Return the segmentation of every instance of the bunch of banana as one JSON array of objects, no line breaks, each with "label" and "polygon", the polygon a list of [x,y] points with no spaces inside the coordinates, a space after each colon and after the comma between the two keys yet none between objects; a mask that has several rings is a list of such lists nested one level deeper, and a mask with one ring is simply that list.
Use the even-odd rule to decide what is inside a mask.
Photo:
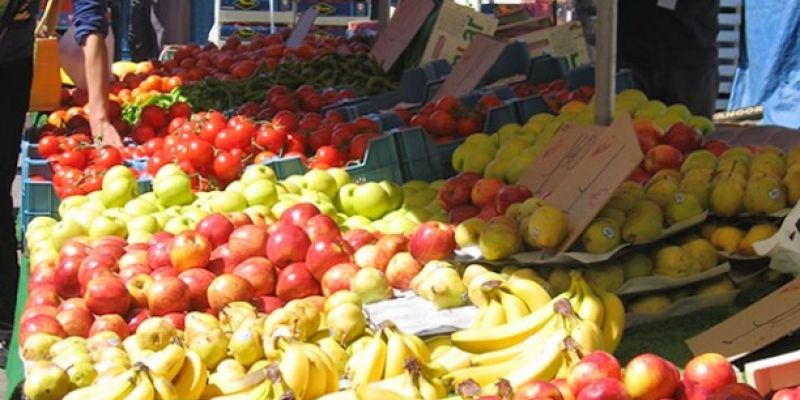
[{"label": "bunch of banana", "polygon": [[263,339],[262,337],[264,355],[269,359],[276,360],[279,358],[279,349],[275,348],[276,338],[287,338],[302,341],[306,341],[321,328],[322,317],[320,312],[317,308],[310,300],[304,299],[299,299],[291,301],[281,308],[274,311],[267,316],[263,324]]},{"label": "bunch of banana", "polygon": [[353,387],[396,377],[405,373],[406,369],[406,363],[410,360],[416,360],[424,374],[429,377],[437,378],[447,373],[444,368],[432,362],[428,348],[425,343],[419,337],[402,332],[390,323],[386,323],[371,336],[367,338],[361,347],[352,354],[345,368],[345,375],[349,378],[351,387]]},{"label": "bunch of banana", "polygon": [[[444,377],[454,387],[470,378],[482,386],[494,384],[501,378],[508,380],[515,389],[520,385],[533,379],[549,380],[566,371],[578,360],[577,353],[585,354],[595,350],[608,350],[618,342],[621,329],[624,325],[624,311],[619,311],[609,296],[599,297],[577,271],[571,274],[572,285],[568,290],[527,315],[515,320],[494,326],[476,327],[453,333],[452,344],[463,351],[474,353],[469,359],[469,367],[452,370]],[[611,305],[606,309],[606,297]],[[435,361],[441,363],[441,357]]]},{"label": "bunch of banana", "polygon": [[499,273],[493,272],[478,264],[473,264],[466,268],[462,279],[468,288],[467,293],[471,302],[483,310],[489,307],[494,299],[498,304],[491,306],[496,309],[503,308],[505,314],[509,314],[513,318],[526,315],[549,302],[551,297],[547,289],[543,286],[543,282],[533,270],[525,268],[506,267]]},{"label": "bunch of banana", "polygon": [[270,371],[278,369],[274,365],[266,364],[259,365],[258,368],[251,368],[250,372],[245,372],[243,367],[231,359],[225,359],[219,366],[216,372],[209,376],[208,385],[200,398],[222,400],[235,400],[258,399],[265,400],[272,399],[274,392],[278,391],[281,385],[275,383],[275,375]]},{"label": "bunch of banana", "polygon": [[317,345],[295,341],[280,340],[277,345],[282,354],[278,367],[282,381],[286,389],[291,390],[296,400],[315,399],[339,389],[339,375],[332,359]]},{"label": "bunch of banana", "polygon": [[423,367],[417,360],[412,358],[406,364],[402,372],[393,377],[370,383],[357,385],[352,389],[326,395],[320,400],[367,400],[377,399],[386,400],[403,399],[426,400],[438,400],[446,397],[448,393],[447,389],[439,378],[432,377],[426,374]]}]

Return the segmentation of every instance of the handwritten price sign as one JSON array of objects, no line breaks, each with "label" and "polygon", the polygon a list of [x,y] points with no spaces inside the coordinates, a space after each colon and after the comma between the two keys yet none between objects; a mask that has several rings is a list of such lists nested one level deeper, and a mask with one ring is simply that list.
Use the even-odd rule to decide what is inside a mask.
[{"label": "handwritten price sign", "polygon": [[520,179],[519,183],[525,185],[537,196],[544,198],[567,214],[570,229],[570,233],[559,252],[566,251],[579,237],[611,197],[616,189],[642,161],[643,157],[629,116],[625,115],[616,119],[609,127],[577,125],[568,123],[564,124]]}]

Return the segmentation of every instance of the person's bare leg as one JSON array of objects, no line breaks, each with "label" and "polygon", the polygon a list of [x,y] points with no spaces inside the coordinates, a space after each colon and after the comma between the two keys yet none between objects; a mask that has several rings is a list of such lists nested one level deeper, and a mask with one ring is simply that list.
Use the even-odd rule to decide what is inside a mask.
[{"label": "person's bare leg", "polygon": [[103,36],[94,32],[86,37],[84,46],[85,68],[89,98],[88,106],[90,125],[93,135],[102,139],[104,145],[122,146],[122,142],[117,131],[111,123],[109,115],[109,98],[108,100],[110,76],[108,56],[108,50]]}]

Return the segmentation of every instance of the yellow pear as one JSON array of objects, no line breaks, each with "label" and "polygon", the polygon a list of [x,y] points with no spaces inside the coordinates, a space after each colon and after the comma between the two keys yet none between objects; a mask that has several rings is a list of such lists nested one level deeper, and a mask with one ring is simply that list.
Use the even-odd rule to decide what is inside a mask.
[{"label": "yellow pear", "polygon": [[641,253],[632,253],[621,260],[625,275],[625,280],[628,280],[636,278],[645,277],[652,275],[653,265],[651,258],[647,254]]},{"label": "yellow pear", "polygon": [[788,205],[793,207],[800,199],[800,163],[792,165],[788,170],[786,174],[782,181],[782,182],[787,194]]},{"label": "yellow pear", "polygon": [[709,198],[709,208],[714,214],[725,217],[732,217],[741,213],[743,209],[745,190],[744,186],[734,179],[723,179],[712,186]]},{"label": "yellow pear", "polygon": [[715,250],[713,245],[708,240],[699,238],[686,242],[680,247],[701,265],[702,270],[707,270],[716,267],[719,262],[718,255]]},{"label": "yellow pear", "polygon": [[527,219],[524,224],[523,230],[526,243],[535,248],[544,250],[558,248],[566,238],[568,234],[568,222],[565,214],[559,209],[549,205],[545,205],[535,210]]},{"label": "yellow pear", "polygon": [[655,315],[664,312],[672,303],[670,297],[664,294],[656,294],[652,295],[648,295],[631,302],[626,309],[630,313]]},{"label": "yellow pear", "polygon": [[682,248],[677,246],[667,246],[660,249],[656,252],[653,273],[656,275],[661,275],[671,277],[686,277],[694,275],[702,271],[702,268],[698,261],[694,259],[691,255]]},{"label": "yellow pear", "polygon": [[745,210],[749,213],[754,215],[767,214],[771,214],[781,210],[787,207],[787,196],[781,184],[778,180],[767,177],[761,177],[759,178],[752,178],[747,184],[743,201]]},{"label": "yellow pear", "polygon": [[707,150],[697,150],[688,155],[681,166],[680,171],[684,173],[692,169],[705,168],[715,169],[717,162],[717,158],[714,154]]},{"label": "yellow pear", "polygon": [[505,259],[519,252],[522,246],[521,237],[517,234],[516,223],[513,227],[506,223],[502,222],[490,222],[481,229],[479,237],[479,244],[483,257],[491,261]]},{"label": "yellow pear", "polygon": [[703,207],[694,195],[687,193],[676,193],[668,199],[665,212],[665,216],[669,225],[671,225],[694,217],[703,213]]},{"label": "yellow pear", "polygon": [[614,263],[605,263],[598,265],[592,265],[587,268],[587,271],[592,283],[596,286],[608,292],[615,292],[625,283],[625,272],[622,265]]},{"label": "yellow pear", "polygon": [[463,221],[456,226],[455,231],[455,240],[457,245],[462,248],[478,244],[480,234],[486,223],[483,219],[475,217]]},{"label": "yellow pear", "polygon": [[581,238],[584,248],[587,252],[597,254],[609,252],[614,249],[622,243],[621,231],[620,224],[614,220],[600,217],[594,220],[583,233]]},{"label": "yellow pear", "polygon": [[739,229],[733,226],[721,226],[714,231],[710,241],[717,249],[729,254],[732,254],[736,252],[739,244],[744,237],[744,233]]},{"label": "yellow pear", "polygon": [[677,181],[667,177],[664,177],[650,184],[646,191],[646,198],[655,202],[661,207],[666,207],[670,199],[678,192],[679,188]]},{"label": "yellow pear", "polygon": [[777,227],[771,224],[762,223],[760,224],[753,225],[738,244],[738,252],[743,255],[748,256],[756,256],[757,254],[753,248],[753,244],[771,237],[778,231]]},{"label": "yellow pear", "polygon": [[786,164],[790,166],[800,163],[800,145],[797,145],[791,149],[786,156]]},{"label": "yellow pear", "polygon": [[695,296],[708,296],[719,295],[727,293],[732,291],[736,289],[735,285],[727,276],[718,280],[703,284],[698,287],[696,293],[695,291]]}]

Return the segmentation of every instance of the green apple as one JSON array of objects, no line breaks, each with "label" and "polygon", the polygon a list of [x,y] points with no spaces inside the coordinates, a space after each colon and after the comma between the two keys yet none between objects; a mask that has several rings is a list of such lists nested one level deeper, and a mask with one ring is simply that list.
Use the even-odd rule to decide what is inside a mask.
[{"label": "green apple", "polygon": [[155,218],[161,230],[162,229],[166,224],[172,217],[162,210],[161,212],[157,212],[150,215]]},{"label": "green apple", "polygon": [[62,218],[62,220],[71,220],[76,222],[83,226],[86,231],[88,231],[90,225],[93,220],[103,214],[98,211],[93,209],[87,208],[74,208],[66,211],[65,215]]},{"label": "green apple", "polygon": [[388,212],[391,200],[389,194],[377,183],[373,182],[369,182],[357,186],[353,192],[352,207],[356,214],[364,216],[372,220],[379,219]]},{"label": "green apple", "polygon": [[283,193],[299,194],[302,192],[302,188],[299,186],[291,182],[287,181],[283,181],[278,183],[279,187],[285,192]]},{"label": "green apple", "polygon": [[194,197],[191,187],[191,179],[185,174],[174,174],[161,179],[154,179],[153,189],[158,203],[165,207],[177,205],[185,205],[191,203]]},{"label": "green apple", "polygon": [[88,234],[91,239],[96,239],[105,236],[114,236],[125,237],[127,233],[126,226],[122,221],[114,217],[104,216],[101,215],[93,220],[89,228]]},{"label": "green apple", "polygon": [[502,126],[496,133],[499,147],[501,146],[507,141],[514,137],[518,136],[521,132],[522,128],[519,124],[513,123],[507,123]]},{"label": "green apple", "polygon": [[156,196],[154,192],[146,192],[148,193],[144,193],[137,197],[137,199],[139,199],[147,201],[157,206],[158,207],[157,197]]},{"label": "green apple", "polygon": [[407,213],[408,212],[404,209],[400,209],[391,211],[382,217],[383,220],[390,221],[396,218],[403,218]]},{"label": "green apple", "polygon": [[502,181],[505,180],[506,175],[507,171],[513,160],[510,158],[505,158],[505,159],[496,157],[493,161],[486,165],[486,167],[484,170],[484,177],[498,179]]},{"label": "green apple", "polygon": [[237,192],[238,193],[243,193],[245,189],[246,185],[241,181],[232,181],[225,189],[225,191]]},{"label": "green apple", "polygon": [[59,216],[63,217],[67,210],[83,206],[89,201],[89,197],[82,195],[74,195],[62,200],[59,206]]},{"label": "green apple", "polygon": [[374,230],[383,233],[388,233],[389,228],[388,227],[388,222],[383,220],[377,220],[372,222],[372,227],[373,225]]},{"label": "green apple", "polygon": [[258,179],[266,179],[272,182],[277,182],[277,177],[273,169],[268,166],[262,165],[252,165],[245,169],[242,175],[240,180],[243,184],[247,185],[251,182]]},{"label": "green apple", "polygon": [[128,213],[122,208],[112,208],[104,211],[100,214],[102,215],[118,219],[125,223],[134,217]]},{"label": "green apple", "polygon": [[328,174],[333,177],[337,184],[337,190],[346,184],[351,182],[351,178],[345,169],[341,168],[329,168],[327,171]]},{"label": "green apple", "polygon": [[714,132],[715,127],[713,121],[708,118],[704,116],[697,115],[690,117],[688,121],[689,125],[699,130],[704,135],[706,135]]},{"label": "green apple", "polygon": [[83,226],[74,221],[67,220],[65,221],[60,221],[52,227],[50,240],[54,249],[60,249],[64,242],[71,238],[81,236],[87,233]]},{"label": "green apple", "polygon": [[469,136],[465,140],[464,145],[475,145],[479,147],[497,147],[498,143],[497,138],[493,136],[488,135],[484,133],[476,133]]},{"label": "green apple", "polygon": [[432,215],[428,210],[413,208],[415,209],[408,209],[405,218],[417,224],[421,224],[425,222]]},{"label": "green apple", "polygon": [[344,222],[343,225],[349,229],[347,230],[360,229],[364,229],[370,231],[375,231],[371,221],[367,218],[359,215],[349,216]]},{"label": "green apple", "polygon": [[333,217],[335,221],[340,227],[343,226],[345,221],[349,218],[349,216],[341,212],[337,212]]},{"label": "green apple", "polygon": [[387,228],[386,233],[395,234],[411,234],[417,228],[418,224],[412,221],[406,216],[402,216],[392,220],[388,222],[386,228]]},{"label": "green apple", "polygon": [[39,216],[34,218],[28,223],[27,227],[27,231],[33,230],[46,227],[52,227],[58,223],[57,219],[47,216]]},{"label": "green apple", "polygon": [[662,102],[657,100],[651,100],[644,103],[639,106],[634,114],[635,118],[645,118],[652,119],[657,117],[665,113],[667,109],[666,105]]},{"label": "green apple", "polygon": [[46,243],[50,246],[50,238],[52,234],[52,227],[38,227],[38,228],[26,231],[26,240],[29,248],[35,244],[40,243]]},{"label": "green apple", "polygon": [[682,121],[688,121],[692,115],[688,107],[682,104],[673,104],[668,106],[666,110],[665,114],[678,116]]},{"label": "green apple", "polygon": [[261,205],[255,205],[247,207],[244,211],[244,213],[251,217],[251,220],[254,215],[259,216],[263,218],[271,218],[271,209],[269,206]]},{"label": "green apple", "polygon": [[103,176],[103,185],[113,181],[126,180],[137,181],[132,171],[127,167],[123,165],[116,165],[107,170]]},{"label": "green apple", "polygon": [[183,207],[182,211],[182,215],[197,223],[208,215],[209,215],[209,212],[197,206],[190,205]]},{"label": "green apple", "polygon": [[284,182],[290,183],[299,188],[300,189],[305,189],[307,186],[304,176],[300,175],[292,175],[285,179]]},{"label": "green apple", "polygon": [[178,165],[173,163],[169,163],[162,166],[156,174],[153,181],[164,179],[171,176],[180,175],[187,175]]},{"label": "green apple", "polygon": [[281,201],[286,201],[291,202],[293,205],[302,201],[302,197],[299,193],[297,194],[292,193],[289,193],[278,196],[278,200]]},{"label": "green apple", "polygon": [[422,180],[412,180],[405,182],[402,186],[403,190],[407,189],[413,191],[417,191],[425,189],[427,189],[429,185],[428,183]]},{"label": "green apple", "polygon": [[478,173],[482,175],[486,167],[494,158],[494,153],[485,151],[473,151],[469,157],[465,158],[461,168],[461,172],[474,172]]},{"label": "green apple", "polygon": [[137,216],[146,215],[159,211],[158,206],[140,196],[131,200],[125,204],[124,209],[127,213],[133,216]]},{"label": "green apple", "polygon": [[288,200],[280,200],[274,204],[270,209],[272,215],[276,218],[280,218],[284,211],[299,202]]},{"label": "green apple", "polygon": [[379,184],[389,196],[390,199],[389,204],[389,210],[394,210],[399,208],[403,203],[404,198],[402,190],[400,186],[395,183],[391,181],[383,180]]},{"label": "green apple", "polygon": [[126,227],[129,232],[133,232],[137,231],[155,233],[160,230],[160,225],[157,219],[152,215],[143,215],[135,217],[126,223]]},{"label": "green apple", "polygon": [[443,186],[445,182],[445,180],[441,179],[433,181],[429,185],[429,189],[437,190]]},{"label": "green apple", "polygon": [[355,190],[358,188],[358,185],[354,183],[349,183],[342,186],[339,191],[335,199],[336,204],[338,209],[346,214],[351,216],[356,214],[353,205],[353,198]]},{"label": "green apple", "polygon": [[212,212],[224,212],[243,211],[247,206],[247,200],[241,193],[224,191],[217,194],[212,198],[210,200],[210,204]]},{"label": "green apple", "polygon": [[653,119],[652,123],[658,127],[663,131],[666,132],[670,127],[676,123],[684,121],[681,116],[675,114],[670,114],[666,113]]},{"label": "green apple", "polygon": [[247,185],[243,192],[243,193],[248,205],[252,206],[257,205],[261,205],[269,207],[279,200],[276,190],[275,183],[265,178],[260,178],[252,181]]},{"label": "green apple", "polygon": [[425,206],[435,199],[437,198],[438,191],[426,188],[418,191],[409,197],[405,198],[405,208],[420,208]]},{"label": "green apple", "polygon": [[323,193],[332,199],[335,196],[339,186],[334,178],[324,170],[316,169],[311,169],[304,176],[307,190],[317,191]]},{"label": "green apple", "polygon": [[642,91],[635,89],[627,89],[620,92],[617,96],[617,101],[628,101],[632,102],[636,104],[641,104],[647,101],[647,97]]},{"label": "green apple", "polygon": [[165,225],[163,230],[170,233],[174,235],[184,231],[193,229],[195,224],[192,220],[187,217],[183,216],[178,216],[170,219]]},{"label": "green apple", "polygon": [[146,243],[153,237],[153,233],[145,231],[134,231],[129,233],[126,241],[130,244],[142,243]]},{"label": "green apple", "polygon": [[181,215],[181,206],[171,206],[165,209],[163,212],[167,215],[171,217],[175,217]]},{"label": "green apple", "polygon": [[123,207],[125,203],[137,196],[137,187],[135,179],[133,179],[131,174],[131,179],[121,178],[117,180],[108,180],[104,178],[103,185],[101,191],[101,200],[104,206],[108,208],[119,207]]}]

